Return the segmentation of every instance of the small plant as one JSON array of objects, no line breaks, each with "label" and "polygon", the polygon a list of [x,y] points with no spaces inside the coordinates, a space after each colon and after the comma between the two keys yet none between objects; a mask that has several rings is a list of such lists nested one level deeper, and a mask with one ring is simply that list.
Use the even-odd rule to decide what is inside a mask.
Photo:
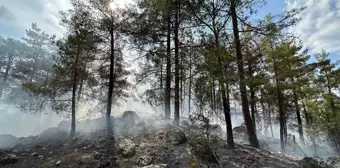
[{"label": "small plant", "polygon": [[[199,113],[194,116],[190,116],[190,119],[193,124],[198,125],[200,130],[200,134],[189,140],[188,143],[191,153],[198,159],[204,163],[208,165],[210,164],[214,164],[219,163],[215,150],[216,151],[218,147],[218,142],[217,137],[210,134],[211,130],[210,120],[203,113]],[[194,166],[196,165],[188,164],[191,166],[189,167]]]}]

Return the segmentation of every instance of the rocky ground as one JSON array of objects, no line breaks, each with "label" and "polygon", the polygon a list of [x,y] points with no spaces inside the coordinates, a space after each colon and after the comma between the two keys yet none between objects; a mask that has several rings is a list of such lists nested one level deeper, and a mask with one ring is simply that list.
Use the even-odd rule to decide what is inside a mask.
[{"label": "rocky ground", "polygon": [[[146,119],[138,118],[138,116],[128,115],[118,119],[113,119],[116,127],[116,139],[115,140],[105,138],[105,131],[91,121],[83,121],[88,123],[82,125],[92,125],[91,131],[85,129],[77,134],[75,138],[69,138],[66,130],[68,129],[65,123],[56,128],[52,128],[48,129],[38,136],[19,138],[9,135],[0,135],[0,167],[17,168],[49,168],[53,167],[70,168],[108,168],[112,167],[129,168],[141,167],[148,168],[184,168],[209,167],[191,153],[188,144],[189,140],[196,137],[198,132],[192,131],[196,129],[186,122],[182,122],[180,127],[173,126],[171,122],[163,120],[159,117],[154,117]],[[218,125],[211,128],[214,135],[218,135],[222,138],[218,141],[219,146],[215,154],[218,162],[209,165],[210,167],[243,168],[295,168],[302,167],[302,162],[297,159],[292,158],[265,150],[261,150],[252,148],[247,145],[237,145],[235,150],[227,149],[223,140],[224,134],[222,130]],[[236,128],[235,136],[243,135],[243,128]],[[96,125],[97,130],[92,127]],[[100,120],[95,121],[101,124]]]}]

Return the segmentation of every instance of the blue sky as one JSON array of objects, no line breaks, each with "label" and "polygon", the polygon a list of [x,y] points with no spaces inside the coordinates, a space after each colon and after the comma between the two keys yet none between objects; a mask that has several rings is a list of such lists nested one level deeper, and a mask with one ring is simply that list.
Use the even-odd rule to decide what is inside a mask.
[{"label": "blue sky", "polygon": [[260,9],[259,9],[256,17],[258,18],[262,18],[269,13],[271,13],[275,15],[275,14],[279,14],[283,11],[284,7],[285,9],[284,0],[268,0],[265,6],[264,6]]},{"label": "blue sky", "polygon": [[[340,31],[340,0],[267,0],[267,4],[259,10],[257,14],[254,18],[261,18],[269,13],[276,14],[280,14],[285,9],[290,9],[303,6],[308,8],[301,13],[302,21],[289,29],[290,32],[296,34],[302,41],[304,45],[310,49],[313,53],[322,51],[320,49],[325,49],[330,52],[333,60],[340,58]],[[19,38],[25,35],[25,29],[29,28],[32,22],[36,22],[40,28],[51,34],[62,35],[64,28],[59,25],[59,16],[58,12],[62,10],[68,10],[71,6],[69,0],[0,0],[0,36]],[[114,0],[119,4],[132,0]]]}]

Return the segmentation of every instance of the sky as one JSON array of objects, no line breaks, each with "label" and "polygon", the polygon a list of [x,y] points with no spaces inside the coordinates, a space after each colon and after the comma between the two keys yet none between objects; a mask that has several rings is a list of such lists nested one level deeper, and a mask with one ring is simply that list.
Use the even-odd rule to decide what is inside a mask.
[{"label": "sky", "polygon": [[[279,14],[283,11],[303,6],[308,7],[299,15],[303,18],[297,25],[290,28],[289,31],[299,36],[305,46],[309,48],[313,53],[318,52],[324,49],[331,53],[332,60],[340,58],[340,31],[340,0],[267,0],[267,3],[264,7],[260,8],[257,14],[254,18],[261,18],[269,13],[275,14]],[[55,34],[60,37],[63,33],[64,29],[59,23],[59,11],[69,9],[71,6],[69,0],[0,0],[0,35],[6,37],[21,38],[25,33],[25,29],[29,28],[32,22],[36,22],[40,28],[51,34]],[[119,4],[123,4],[125,0],[114,0]]]}]

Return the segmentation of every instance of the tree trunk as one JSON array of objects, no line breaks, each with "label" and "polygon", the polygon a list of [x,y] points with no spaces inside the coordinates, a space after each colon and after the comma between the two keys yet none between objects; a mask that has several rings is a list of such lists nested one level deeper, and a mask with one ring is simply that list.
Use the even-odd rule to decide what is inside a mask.
[{"label": "tree trunk", "polygon": [[226,123],[227,135],[227,143],[229,148],[234,149],[235,147],[233,137],[232,124],[230,112],[231,111],[230,104],[229,87],[227,83],[225,88],[223,83],[221,90],[222,94],[222,98],[224,110],[224,114]]},{"label": "tree trunk", "polygon": [[310,118],[307,111],[306,106],[303,102],[302,104],[303,110],[306,122],[307,125],[311,124],[310,123]]},{"label": "tree trunk", "polygon": [[269,121],[271,132],[272,137],[274,138],[274,136],[272,124],[272,118],[271,111],[273,111],[273,108],[271,107],[269,107],[270,106],[268,103],[268,105],[269,112],[268,110],[269,114]]},{"label": "tree trunk", "polygon": [[184,101],[183,97],[184,93],[182,92],[184,92],[183,87],[184,80],[182,79],[184,79],[183,64],[183,58],[182,53],[181,51],[180,58],[180,108],[181,106],[180,111],[180,116],[184,117],[183,116],[183,99]]},{"label": "tree trunk", "polygon": [[72,90],[71,110],[72,112],[71,130],[70,137],[74,137],[75,136],[76,124],[76,96],[77,86],[78,68],[78,64],[80,53],[80,45],[78,40],[77,50],[76,57],[76,58],[74,66]]},{"label": "tree trunk", "polygon": [[277,98],[279,110],[280,129],[280,136],[281,150],[284,151],[285,149],[284,139],[285,131],[285,117],[283,103],[283,99],[281,91],[279,84],[278,76],[277,71],[276,64],[275,60],[273,60],[274,64],[274,66],[276,85]]},{"label": "tree trunk", "polygon": [[[255,104],[256,106],[255,97],[255,92],[254,87],[252,83],[249,84],[250,92],[250,100],[251,98],[250,102],[251,110],[252,122],[254,127],[255,133],[256,131],[256,121],[255,114],[256,109]],[[248,61],[248,69],[249,77],[252,77],[253,76],[253,72],[250,61]]]},{"label": "tree trunk", "polygon": [[303,127],[302,122],[300,111],[300,108],[298,102],[298,97],[296,93],[296,91],[294,88],[293,92],[294,102],[296,113],[298,124],[298,126],[299,138],[302,143],[304,143]]},{"label": "tree trunk", "polygon": [[80,101],[83,88],[84,80],[82,80],[81,79],[80,84],[77,95],[77,102],[79,102]]},{"label": "tree trunk", "polygon": [[179,71],[180,66],[179,63],[179,26],[179,0],[177,0],[175,1],[176,5],[175,17],[174,36],[175,54],[175,118],[174,123],[175,125],[179,125],[179,103],[180,99],[179,94],[179,84],[180,80]]},{"label": "tree trunk", "polygon": [[191,97],[192,81],[192,56],[190,53],[189,60],[189,87],[188,100],[189,98],[188,103],[188,117],[190,116],[191,112]]},{"label": "tree trunk", "polygon": [[113,27],[111,27],[110,34],[110,72],[109,77],[110,75],[109,84],[107,102],[106,120],[107,124],[107,136],[112,138],[113,134],[111,119],[111,116],[112,100],[114,84],[114,66],[115,56],[114,51],[115,53],[114,44],[115,40],[114,39],[114,32]]},{"label": "tree trunk", "polygon": [[328,93],[330,98],[331,108],[333,115],[333,117],[336,117],[336,112],[335,105],[332,92],[331,89],[329,76],[327,72],[326,73],[326,78]]},{"label": "tree trunk", "polygon": [[[266,114],[266,109],[264,104],[263,91],[264,93],[262,86],[260,89],[260,101],[262,110],[263,120],[264,125],[266,120],[265,118]],[[269,127],[265,126],[266,129]]]},{"label": "tree trunk", "polygon": [[9,56],[8,59],[6,67],[5,74],[4,72],[3,84],[0,85],[0,99],[1,99],[3,92],[4,89],[9,75],[9,73],[13,59],[13,57]]},{"label": "tree trunk", "polygon": [[239,36],[238,23],[236,11],[236,0],[232,0],[230,7],[230,12],[232,19],[233,29],[234,39],[236,47],[237,62],[239,78],[240,81],[239,84],[241,95],[242,105],[242,109],[244,118],[248,133],[251,146],[258,148],[259,148],[259,145],[257,137],[252,121],[249,110],[249,106],[248,102],[246,86],[244,74],[243,64],[243,60],[241,46]]},{"label": "tree trunk", "polygon": [[160,89],[163,89],[163,58],[161,58],[160,69]]},{"label": "tree trunk", "polygon": [[215,111],[217,109],[216,96],[215,82],[213,79],[212,86],[212,106]]},{"label": "tree trunk", "polygon": [[171,115],[171,17],[170,10],[168,11],[167,22],[167,46],[166,65],[166,78],[165,95],[165,119],[170,119]]}]

